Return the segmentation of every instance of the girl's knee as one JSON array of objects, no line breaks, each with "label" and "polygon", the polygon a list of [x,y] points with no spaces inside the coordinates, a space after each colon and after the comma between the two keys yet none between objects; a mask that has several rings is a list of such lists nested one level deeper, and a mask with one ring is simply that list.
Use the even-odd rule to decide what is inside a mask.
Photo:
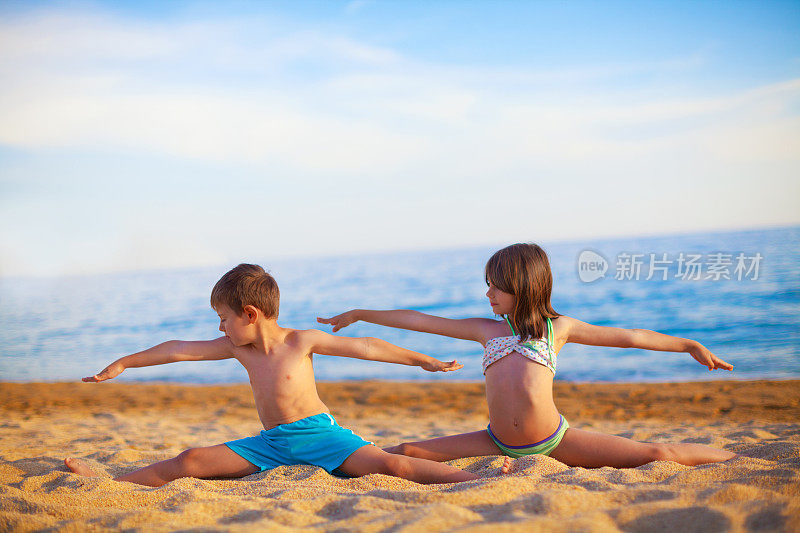
[{"label": "girl's knee", "polygon": [[397,447],[399,450],[398,454],[411,457],[417,456],[415,455],[419,450],[411,443],[405,442],[407,443],[402,443]]},{"label": "girl's knee", "polygon": [[404,444],[400,444],[394,446],[383,448],[383,452],[384,451],[391,454],[398,454],[403,455],[403,448]]},{"label": "girl's knee", "polygon": [[656,443],[648,445],[648,462],[657,461],[675,461],[677,457],[673,445]]},{"label": "girl's knee", "polygon": [[402,443],[400,444],[383,450],[392,454],[408,456],[409,457],[416,457],[419,450],[414,445],[414,443]]}]

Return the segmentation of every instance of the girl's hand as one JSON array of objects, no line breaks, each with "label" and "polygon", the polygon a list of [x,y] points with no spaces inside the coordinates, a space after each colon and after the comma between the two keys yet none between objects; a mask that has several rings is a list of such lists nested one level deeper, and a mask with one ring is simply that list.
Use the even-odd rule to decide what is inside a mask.
[{"label": "girl's hand", "polygon": [[436,371],[447,372],[457,370],[463,368],[463,365],[454,360],[453,361],[445,362],[434,359],[433,360],[422,363],[421,367],[425,370],[432,372],[438,372]]},{"label": "girl's hand", "polygon": [[89,377],[82,378],[82,382],[100,382],[114,378],[123,372],[125,368],[123,364],[119,361],[115,361],[109,365],[99,373]]},{"label": "girl's hand", "polygon": [[326,319],[326,318],[317,317],[318,323],[334,325],[333,326],[332,332],[336,332],[353,323],[358,321],[355,309]]},{"label": "girl's hand", "polygon": [[716,369],[723,369],[732,371],[734,366],[717,357],[709,350],[697,342],[695,346],[691,347],[689,351],[690,355],[701,364],[708,367],[709,371]]}]

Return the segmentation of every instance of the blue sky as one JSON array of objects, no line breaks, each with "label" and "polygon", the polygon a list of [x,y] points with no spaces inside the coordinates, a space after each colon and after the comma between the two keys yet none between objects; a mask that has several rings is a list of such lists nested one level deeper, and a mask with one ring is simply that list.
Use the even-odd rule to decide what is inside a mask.
[{"label": "blue sky", "polygon": [[1,2],[0,11],[0,275],[46,275],[231,263],[255,257],[304,256],[627,235],[800,224],[800,4],[793,2],[352,2],[143,2],[117,3]]}]

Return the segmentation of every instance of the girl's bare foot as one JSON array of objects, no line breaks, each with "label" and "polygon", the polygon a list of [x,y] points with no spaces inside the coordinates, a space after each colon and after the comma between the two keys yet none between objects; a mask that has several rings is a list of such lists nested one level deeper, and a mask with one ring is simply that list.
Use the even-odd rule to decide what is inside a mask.
[{"label": "girl's bare foot", "polygon": [[90,477],[96,477],[99,475],[93,471],[86,463],[79,459],[73,458],[66,458],[64,461],[65,465],[73,472],[80,475]]},{"label": "girl's bare foot", "polygon": [[501,467],[501,473],[505,475],[505,474],[509,474],[513,465],[513,460],[509,457],[505,457],[503,465]]}]

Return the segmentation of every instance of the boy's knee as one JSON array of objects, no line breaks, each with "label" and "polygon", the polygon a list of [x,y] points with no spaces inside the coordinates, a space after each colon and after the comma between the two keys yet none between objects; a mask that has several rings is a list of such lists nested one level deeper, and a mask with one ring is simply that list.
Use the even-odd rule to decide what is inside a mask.
[{"label": "boy's knee", "polygon": [[182,452],[174,458],[179,468],[182,472],[190,474],[197,471],[202,464],[202,448],[191,448]]},{"label": "boy's knee", "polygon": [[408,458],[398,455],[393,455],[391,454],[384,458],[383,465],[383,474],[390,475],[395,477],[406,478],[411,474],[411,466]]}]

